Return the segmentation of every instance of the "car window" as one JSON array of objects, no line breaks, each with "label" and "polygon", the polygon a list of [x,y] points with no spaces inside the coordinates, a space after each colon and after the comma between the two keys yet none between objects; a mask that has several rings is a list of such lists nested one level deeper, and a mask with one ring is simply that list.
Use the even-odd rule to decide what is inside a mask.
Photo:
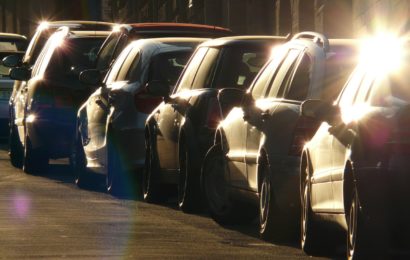
[{"label": "car window", "polygon": [[114,60],[119,56],[122,51],[128,44],[130,42],[129,39],[128,35],[124,34],[122,34],[122,35],[118,41],[117,46],[116,44],[115,50],[111,58],[111,60]]},{"label": "car window", "polygon": [[59,47],[55,49],[50,60],[46,70],[47,75],[54,77],[71,76],[77,78],[80,72],[93,66],[98,50],[103,42],[104,38],[93,38],[74,38],[66,39]]},{"label": "car window", "polygon": [[312,61],[309,56],[305,53],[302,57],[290,82],[285,93],[285,98],[287,99],[301,101],[305,100],[308,94],[309,89],[311,80]]},{"label": "car window", "polygon": [[141,53],[140,49],[138,48],[133,48],[126,58],[122,64],[122,65],[115,80],[116,81],[123,81],[127,80],[126,77],[130,68],[133,64],[133,63],[137,63],[138,64]]},{"label": "car window", "polygon": [[192,54],[192,51],[179,51],[177,52],[171,52],[159,54],[154,57],[150,65],[148,77],[148,81],[157,80],[163,81],[167,82],[169,86],[174,86],[176,83],[180,75],[189,59]]},{"label": "car window", "polygon": [[281,91],[282,86],[283,88],[283,83],[287,75],[290,76],[292,72],[292,68],[296,63],[297,59],[299,56],[301,51],[296,49],[291,49],[287,55],[285,59],[276,72],[271,85],[270,88],[269,92],[268,97],[272,98],[276,98],[281,97],[284,91],[283,90]]},{"label": "car window", "polygon": [[129,54],[132,50],[132,46],[130,44],[128,47],[124,49],[115,62],[109,72],[106,79],[106,83],[109,88],[109,85],[115,81],[116,81],[118,75],[123,64],[127,58]]},{"label": "car window", "polygon": [[106,41],[103,46],[103,47],[98,54],[98,57],[96,63],[96,68],[101,71],[106,70],[109,66],[112,59],[113,54],[115,50],[115,47],[118,41],[120,34],[121,33],[112,33],[106,40]]},{"label": "car window", "polygon": [[338,99],[338,104],[341,108],[350,107],[353,103],[356,96],[356,94],[364,76],[364,71],[363,69],[359,67],[353,73],[351,77],[350,77]]},{"label": "car window", "polygon": [[206,47],[200,47],[202,48],[198,48],[189,62],[186,69],[184,71],[178,83],[178,87],[175,92],[179,92],[191,88],[192,84],[198,69],[208,50],[208,48]]},{"label": "car window", "polygon": [[196,73],[191,89],[195,89],[210,88],[211,86],[212,80],[216,66],[217,66],[217,61],[220,53],[220,49],[216,48],[209,48],[209,49],[201,63]]},{"label": "car window", "polygon": [[213,85],[214,88],[222,89],[223,88],[239,88],[243,89],[248,88],[258,72],[266,62],[269,57],[270,53],[265,45],[243,45],[239,46],[231,46],[223,48],[222,54],[219,62],[217,68]]},{"label": "car window", "polygon": [[[24,58],[24,62],[29,62],[29,65],[33,65],[35,63],[44,47],[51,34],[56,29],[46,29],[48,30],[37,31],[30,43],[26,51],[25,57]],[[29,58],[29,61],[25,59]]]},{"label": "car window", "polygon": [[369,102],[372,106],[385,107],[401,107],[410,104],[410,92],[408,88],[410,81],[407,76],[404,76],[406,72],[403,71],[394,75],[388,75],[386,76],[382,75],[378,75],[371,89],[369,96]]},{"label": "car window", "polygon": [[18,39],[12,40],[14,39],[0,39],[0,52],[9,52],[20,51],[24,51],[26,47],[26,42],[22,40]]},{"label": "car window", "polygon": [[254,83],[254,84],[251,89],[251,94],[253,99],[256,100],[264,97],[266,90],[270,83],[272,78],[279,66],[283,61],[287,52],[279,52],[275,54],[275,55],[267,65],[262,69]]}]

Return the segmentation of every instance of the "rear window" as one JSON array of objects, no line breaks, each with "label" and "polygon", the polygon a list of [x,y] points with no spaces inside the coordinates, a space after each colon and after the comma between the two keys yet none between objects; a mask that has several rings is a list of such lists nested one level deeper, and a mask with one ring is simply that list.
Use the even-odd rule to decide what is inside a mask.
[{"label": "rear window", "polygon": [[74,38],[63,41],[65,42],[62,45],[56,49],[51,58],[46,70],[47,74],[57,77],[70,74],[76,76],[83,70],[88,68],[92,68],[96,58],[97,53],[104,39],[105,38]]},{"label": "rear window", "polygon": [[15,39],[0,39],[0,52],[6,52],[21,51],[25,51],[25,50],[27,46],[27,41],[23,40]]},{"label": "rear window", "polygon": [[213,87],[220,89],[223,88],[239,88],[244,89],[248,87],[269,57],[270,53],[265,46],[233,46],[224,48],[218,67],[215,73]]}]

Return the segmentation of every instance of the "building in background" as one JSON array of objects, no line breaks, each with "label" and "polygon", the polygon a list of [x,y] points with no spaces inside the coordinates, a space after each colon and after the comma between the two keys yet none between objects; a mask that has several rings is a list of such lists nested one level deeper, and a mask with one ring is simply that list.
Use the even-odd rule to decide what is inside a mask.
[{"label": "building in background", "polygon": [[238,34],[256,34],[285,35],[302,31],[311,30],[325,33],[328,37],[353,37],[372,32],[383,26],[389,28],[408,30],[408,21],[410,6],[410,1],[406,0],[72,0],[68,1],[54,0],[0,0],[0,31],[21,33],[30,36],[33,32],[37,22],[46,19],[73,19],[98,20],[119,22],[188,22],[215,25],[230,28]]}]

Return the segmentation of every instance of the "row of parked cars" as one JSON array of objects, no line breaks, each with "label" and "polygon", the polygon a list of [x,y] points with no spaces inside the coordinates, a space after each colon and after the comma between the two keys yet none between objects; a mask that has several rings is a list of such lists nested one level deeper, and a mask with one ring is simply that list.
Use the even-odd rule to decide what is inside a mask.
[{"label": "row of parked cars", "polygon": [[364,258],[374,254],[386,253],[389,246],[408,243],[402,230],[409,227],[407,219],[408,177],[407,157],[410,141],[407,127],[410,93],[405,75],[409,67],[404,65],[394,70],[388,68],[387,60],[376,60],[377,53],[358,64],[360,47],[359,40],[329,39],[320,33],[302,32],[290,38],[274,36],[233,36],[230,30],[218,27],[188,24],[140,24],[116,25],[105,23],[67,21],[42,24],[33,38],[23,58],[11,55],[3,59],[3,66],[12,67],[10,77],[16,80],[10,103],[10,158],[13,165],[33,174],[44,171],[50,159],[68,157],[78,186],[84,187],[94,182],[91,172],[105,174],[107,191],[114,194],[141,189],[143,199],[149,203],[165,201],[175,190],[179,208],[185,212],[196,212],[207,207],[213,219],[222,224],[250,222],[259,217],[259,234],[266,240],[285,240],[300,237],[302,249],[309,254],[316,254],[336,247],[346,237],[347,258],[351,259]]}]

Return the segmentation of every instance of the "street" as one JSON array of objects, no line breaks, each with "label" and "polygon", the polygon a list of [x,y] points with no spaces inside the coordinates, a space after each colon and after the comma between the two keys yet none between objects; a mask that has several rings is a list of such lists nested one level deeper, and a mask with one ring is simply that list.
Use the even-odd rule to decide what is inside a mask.
[{"label": "street", "polygon": [[175,203],[169,202],[164,205],[153,205],[127,198],[116,198],[103,192],[103,178],[101,187],[94,190],[81,190],[74,185],[67,165],[60,161],[53,161],[48,173],[37,176],[28,175],[10,165],[6,145],[0,144],[0,183],[1,197],[0,206],[1,256],[6,259],[15,258],[94,258],[98,259],[147,258],[250,258],[293,259],[311,259],[302,252],[297,244],[287,245],[276,245],[264,242],[258,238],[256,226],[243,226],[221,227],[206,215],[187,215],[176,209]]}]

